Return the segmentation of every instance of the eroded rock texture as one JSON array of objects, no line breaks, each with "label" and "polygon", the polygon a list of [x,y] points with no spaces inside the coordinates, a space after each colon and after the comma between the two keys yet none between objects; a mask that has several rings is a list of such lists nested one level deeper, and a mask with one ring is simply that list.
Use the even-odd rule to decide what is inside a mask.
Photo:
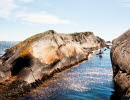
[{"label": "eroded rock texture", "polygon": [[113,45],[111,51],[111,58],[113,67],[114,79],[115,85],[115,89],[119,97],[123,100],[129,100],[130,98],[130,30],[127,31],[119,37],[113,41]]},{"label": "eroded rock texture", "polygon": [[[105,46],[105,42],[101,38],[94,36],[92,32],[86,32],[67,34],[59,34],[52,30],[41,33],[40,33],[31,37],[20,43],[7,50],[5,54],[0,58],[0,80],[4,85],[4,82],[11,85],[6,89],[5,94],[7,93],[6,97],[10,97],[7,95],[11,95],[6,92],[7,91],[11,91],[15,90],[10,87],[12,87],[16,89],[15,92],[16,93],[20,91],[22,91],[20,94],[21,96],[24,90],[23,89],[24,88],[29,91],[30,83],[31,87],[35,87],[43,81],[49,77],[54,75],[55,73],[60,72],[65,69],[73,66],[83,61],[88,59],[88,55],[93,51]],[[22,89],[19,87],[23,86],[24,87]],[[26,89],[26,84],[28,84],[28,86]],[[17,89],[16,88],[19,88],[19,90]],[[15,96],[15,94],[12,95]],[[32,84],[35,83],[37,84]]]}]

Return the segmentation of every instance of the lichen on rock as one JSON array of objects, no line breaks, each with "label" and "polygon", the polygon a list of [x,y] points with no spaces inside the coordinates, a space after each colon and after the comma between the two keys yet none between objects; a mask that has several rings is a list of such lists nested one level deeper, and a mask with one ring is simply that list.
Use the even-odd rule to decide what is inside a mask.
[{"label": "lichen on rock", "polygon": [[11,77],[15,77],[15,81],[14,79],[13,82],[17,82],[21,84],[24,83],[23,86],[25,86],[25,82],[28,84],[32,84],[33,88],[34,87],[36,86],[32,83],[40,83],[40,80],[43,81],[49,77],[53,76],[56,73],[71,67],[83,61],[83,60],[87,60],[88,58],[89,53],[105,46],[105,42],[104,40],[100,38],[95,36],[92,32],[85,32],[69,34],[63,34],[57,33],[54,30],[50,30],[45,32],[37,34],[19,43],[6,51],[6,52],[0,59],[0,79],[3,84],[6,80],[11,80]]}]

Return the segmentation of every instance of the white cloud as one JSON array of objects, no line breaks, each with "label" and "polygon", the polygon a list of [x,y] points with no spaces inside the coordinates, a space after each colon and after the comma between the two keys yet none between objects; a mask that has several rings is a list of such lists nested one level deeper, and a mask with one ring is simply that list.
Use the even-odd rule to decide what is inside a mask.
[{"label": "white cloud", "polygon": [[22,13],[19,13],[15,16],[22,21],[27,22],[35,23],[50,24],[70,24],[70,21],[68,20],[62,19],[54,15],[46,13],[47,12],[41,12],[37,13],[39,12],[30,13],[24,12],[20,12]]},{"label": "white cloud", "polygon": [[10,15],[14,9],[18,7],[14,2],[13,0],[0,0],[0,17],[5,18],[9,18],[10,16]]},{"label": "white cloud", "polygon": [[121,2],[124,8],[125,7],[130,7],[130,0],[121,0]]},{"label": "white cloud", "polygon": [[36,1],[37,0],[18,0],[25,3],[28,3]]},{"label": "white cloud", "polygon": [[[30,12],[23,8],[25,8],[24,6],[16,5],[16,0],[0,0],[0,18],[8,19],[13,20],[17,20],[22,22],[20,23],[33,23],[48,24],[70,24],[70,21],[65,19],[59,18],[59,17],[52,14],[51,14],[44,12]],[[28,2],[32,2],[37,0],[21,0],[19,1]],[[21,12],[17,11],[19,10],[23,11]]]}]

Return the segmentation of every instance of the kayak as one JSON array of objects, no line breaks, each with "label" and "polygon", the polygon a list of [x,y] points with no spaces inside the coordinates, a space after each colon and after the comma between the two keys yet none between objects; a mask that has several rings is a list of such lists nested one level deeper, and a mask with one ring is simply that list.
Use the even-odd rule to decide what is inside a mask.
[{"label": "kayak", "polygon": [[98,54],[99,57],[102,57],[102,54]]}]

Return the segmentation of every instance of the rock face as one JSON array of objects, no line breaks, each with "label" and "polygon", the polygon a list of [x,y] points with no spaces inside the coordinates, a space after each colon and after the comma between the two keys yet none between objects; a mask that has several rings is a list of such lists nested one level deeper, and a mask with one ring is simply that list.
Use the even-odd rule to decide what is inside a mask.
[{"label": "rock face", "polygon": [[73,33],[71,34],[59,34],[52,30],[50,30],[43,33],[40,33],[33,36],[18,44],[7,50],[5,50],[6,52],[0,59],[0,80],[1,82],[5,82],[7,80],[11,80],[13,76],[13,81],[17,80],[21,80],[28,83],[36,82],[37,80],[41,80],[53,75],[55,73],[75,65],[76,64],[88,58],[89,53],[102,47],[105,45],[105,41],[102,39],[98,37],[94,36],[92,32]]},{"label": "rock face", "polygon": [[115,85],[115,89],[118,95],[122,100],[126,100],[130,99],[130,30],[127,31],[119,37],[113,41],[113,45],[111,51],[111,57],[113,68],[114,79]]}]

